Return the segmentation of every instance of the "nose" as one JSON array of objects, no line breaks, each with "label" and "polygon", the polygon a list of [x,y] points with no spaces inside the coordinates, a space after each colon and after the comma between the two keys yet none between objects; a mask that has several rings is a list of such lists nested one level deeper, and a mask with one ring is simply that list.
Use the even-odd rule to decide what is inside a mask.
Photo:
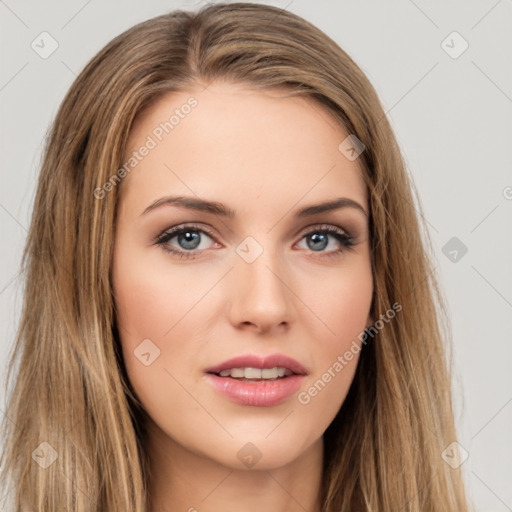
[{"label": "nose", "polygon": [[263,333],[285,329],[292,322],[292,302],[293,294],[289,287],[285,273],[276,256],[265,251],[251,264],[236,256],[237,260],[229,281],[230,288],[229,293],[230,300],[229,305],[229,320],[234,327],[252,330],[256,332]]}]

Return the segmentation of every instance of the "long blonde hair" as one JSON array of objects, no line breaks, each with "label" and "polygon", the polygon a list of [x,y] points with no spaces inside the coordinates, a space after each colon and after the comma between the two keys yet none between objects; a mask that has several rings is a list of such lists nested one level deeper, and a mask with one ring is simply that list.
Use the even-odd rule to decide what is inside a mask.
[{"label": "long blonde hair", "polygon": [[455,438],[447,345],[450,338],[446,311],[432,267],[432,250],[425,226],[420,221],[421,210],[396,141],[375,91],[355,62],[319,29],[292,13],[262,4],[233,3],[209,5],[197,12],[174,11],[139,24],[118,36],[96,55],[76,79],[62,103],[48,137],[23,262],[25,283],[23,311],[5,387],[17,370],[3,425],[2,483],[13,493],[14,509],[44,512],[143,511],[149,508],[150,465],[145,452],[144,412],[128,381],[120,353],[110,276],[117,201],[121,184],[100,199],[94,194],[121,166],[128,136],[137,115],[163,94],[219,79],[263,89],[284,88],[291,94],[310,98],[333,114],[348,133],[356,135],[366,148],[360,157],[369,194],[372,269],[374,279],[373,318],[378,318],[397,302],[401,311],[363,347],[354,381],[341,410],[325,434],[325,458],[322,494],[323,512],[463,512],[467,507],[460,470],[447,466],[441,453]]}]

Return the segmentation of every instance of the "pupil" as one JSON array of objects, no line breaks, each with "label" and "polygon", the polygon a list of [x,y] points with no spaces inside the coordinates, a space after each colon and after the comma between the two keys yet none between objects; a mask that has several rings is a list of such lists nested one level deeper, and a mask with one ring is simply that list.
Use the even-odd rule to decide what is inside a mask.
[{"label": "pupil", "polygon": [[184,244],[180,244],[182,248],[187,249],[195,249],[199,244],[200,238],[197,232],[186,231],[178,236],[178,242],[184,241]]},{"label": "pupil", "polygon": [[312,235],[311,235],[309,239],[313,242],[311,243],[310,244],[308,240],[308,247],[313,250],[321,250],[325,248],[327,246],[328,242],[327,235],[324,233],[320,234],[316,233]]}]

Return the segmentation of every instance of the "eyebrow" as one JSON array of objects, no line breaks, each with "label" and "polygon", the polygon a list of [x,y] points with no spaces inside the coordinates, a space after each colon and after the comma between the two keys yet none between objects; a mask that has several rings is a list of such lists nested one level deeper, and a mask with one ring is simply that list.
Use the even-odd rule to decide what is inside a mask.
[{"label": "eyebrow", "polygon": [[[228,218],[234,218],[236,215],[236,211],[219,202],[191,197],[181,196],[166,196],[156,200],[152,203],[140,215],[144,215],[162,206],[167,205],[182,207],[192,210],[204,212]],[[326,202],[309,205],[298,210],[294,215],[298,218],[302,218],[338,209],[351,208],[360,211],[368,218],[368,214],[362,205],[354,200],[346,197],[342,197]]]}]

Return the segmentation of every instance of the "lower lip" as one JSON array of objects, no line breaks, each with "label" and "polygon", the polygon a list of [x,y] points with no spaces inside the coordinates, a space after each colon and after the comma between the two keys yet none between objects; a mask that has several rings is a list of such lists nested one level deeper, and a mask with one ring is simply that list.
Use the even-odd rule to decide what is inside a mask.
[{"label": "lower lip", "polygon": [[304,375],[294,375],[274,380],[247,382],[241,381],[228,377],[221,377],[215,374],[207,374],[208,380],[219,392],[233,401],[242,405],[250,406],[265,407],[277,405],[285,400],[295,393],[300,387]]}]

